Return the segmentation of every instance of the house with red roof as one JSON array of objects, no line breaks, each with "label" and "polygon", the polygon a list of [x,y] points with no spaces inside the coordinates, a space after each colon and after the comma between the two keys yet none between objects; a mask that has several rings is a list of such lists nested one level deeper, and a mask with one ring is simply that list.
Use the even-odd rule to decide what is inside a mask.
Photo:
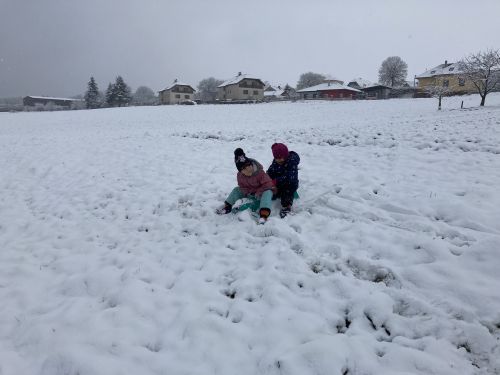
[{"label": "house with red roof", "polygon": [[297,94],[299,94],[302,99],[312,99],[335,100],[349,100],[356,99],[361,92],[360,90],[344,85],[343,81],[339,80],[335,78],[327,77],[321,84],[299,90],[297,90]]}]

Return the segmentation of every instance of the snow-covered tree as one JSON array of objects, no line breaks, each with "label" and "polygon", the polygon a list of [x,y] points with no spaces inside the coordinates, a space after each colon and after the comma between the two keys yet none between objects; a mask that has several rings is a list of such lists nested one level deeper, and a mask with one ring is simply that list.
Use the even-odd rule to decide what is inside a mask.
[{"label": "snow-covered tree", "polygon": [[401,86],[405,82],[407,75],[407,64],[398,56],[391,56],[384,60],[381,65],[379,69],[379,82],[383,84],[387,85],[391,87],[397,86]]},{"label": "snow-covered tree", "polygon": [[91,109],[100,107],[101,98],[100,95],[97,84],[95,81],[94,77],[90,77],[90,81],[88,83],[88,87],[84,97],[86,106],[86,108]]},{"label": "snow-covered tree", "polygon": [[105,99],[107,106],[111,107],[115,105],[116,98],[115,85],[111,83],[109,83],[108,87],[105,94]]},{"label": "snow-covered tree", "polygon": [[128,85],[126,84],[121,76],[117,76],[116,80],[114,84],[109,83],[106,93],[106,102],[108,106],[117,106],[119,107],[128,105],[132,99],[131,91]]},{"label": "snow-covered tree", "polygon": [[459,68],[461,72],[462,79],[471,81],[475,87],[481,98],[480,106],[484,106],[487,94],[495,90],[500,89],[500,50],[491,50],[481,51],[463,58],[459,63]]},{"label": "snow-covered tree", "polygon": [[432,85],[425,86],[425,92],[431,96],[438,99],[438,110],[441,110],[442,104],[442,97],[445,96],[450,95],[452,92],[449,87],[449,81],[440,77],[436,77]]},{"label": "snow-covered tree", "polygon": [[200,98],[203,102],[211,102],[215,101],[217,94],[217,87],[225,81],[217,79],[213,77],[209,77],[200,81],[197,87],[199,92]]},{"label": "snow-covered tree", "polygon": [[142,86],[138,87],[133,96],[132,103],[135,105],[153,105],[157,103],[157,98],[155,95],[154,91],[150,88],[146,86]]},{"label": "snow-covered tree", "polygon": [[115,105],[119,106],[119,107],[128,105],[131,102],[132,98],[131,91],[130,87],[126,84],[121,76],[117,76],[114,86],[115,96]]},{"label": "snow-covered tree", "polygon": [[297,90],[300,90],[304,88],[315,86],[322,83],[324,81],[325,77],[324,75],[318,73],[308,72],[301,74],[301,75],[297,84]]}]

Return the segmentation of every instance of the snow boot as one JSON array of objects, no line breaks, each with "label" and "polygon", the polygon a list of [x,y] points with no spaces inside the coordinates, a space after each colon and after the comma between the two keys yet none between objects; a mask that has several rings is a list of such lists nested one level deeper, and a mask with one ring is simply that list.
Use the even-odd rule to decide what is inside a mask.
[{"label": "snow boot", "polygon": [[291,206],[286,206],[288,207],[282,207],[282,209],[280,211],[280,216],[281,218],[285,218],[291,211]]},{"label": "snow boot", "polygon": [[228,214],[230,213],[232,209],[232,205],[227,202],[224,202],[224,206],[216,210],[216,213],[220,215]]},{"label": "snow boot", "polygon": [[258,223],[260,224],[264,224],[267,220],[270,215],[271,211],[269,209],[265,208],[261,208],[259,212],[260,217]]}]

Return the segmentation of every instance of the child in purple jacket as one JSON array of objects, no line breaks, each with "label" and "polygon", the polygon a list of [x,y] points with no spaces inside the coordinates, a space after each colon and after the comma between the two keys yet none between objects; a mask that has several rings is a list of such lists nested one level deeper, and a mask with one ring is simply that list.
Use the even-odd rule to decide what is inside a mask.
[{"label": "child in purple jacket", "polygon": [[299,185],[298,172],[298,166],[300,162],[300,157],[295,151],[289,151],[286,145],[281,143],[276,143],[271,146],[274,159],[267,172],[277,187],[277,192],[273,198],[280,198],[282,207],[279,215],[283,218],[291,211],[293,203],[294,195],[297,190]]}]

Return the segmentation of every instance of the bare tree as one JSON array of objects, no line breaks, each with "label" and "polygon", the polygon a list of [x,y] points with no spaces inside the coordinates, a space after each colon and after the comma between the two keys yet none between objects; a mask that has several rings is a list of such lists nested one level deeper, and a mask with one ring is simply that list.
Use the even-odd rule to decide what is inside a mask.
[{"label": "bare tree", "polygon": [[387,85],[391,87],[398,86],[402,86],[406,79],[407,75],[407,64],[398,56],[391,56],[384,60],[381,65],[379,69],[379,82],[383,84]]},{"label": "bare tree", "polygon": [[301,74],[301,75],[297,84],[297,90],[300,90],[304,88],[315,86],[322,83],[324,81],[325,77],[324,75],[318,73],[308,72]]},{"label": "bare tree", "polygon": [[144,105],[153,105],[157,103],[157,98],[155,95],[154,91],[150,88],[146,86],[141,86],[139,87],[138,87],[134,94],[132,99],[132,103],[135,105],[143,106]]},{"label": "bare tree", "polygon": [[500,89],[500,50],[493,50],[489,49],[489,50],[479,52],[468,56],[462,59],[459,63],[462,79],[469,80],[475,87],[481,98],[480,106],[484,106],[487,94],[496,89]]},{"label": "bare tree", "polygon": [[209,77],[200,81],[197,87],[200,95],[200,99],[204,102],[214,102],[216,98],[217,94],[217,87],[224,82],[213,77]]},{"label": "bare tree", "polygon": [[449,87],[449,80],[445,79],[441,77],[435,77],[433,84],[429,85],[425,87],[425,92],[429,94],[431,97],[438,98],[438,110],[441,110],[442,106],[442,97],[445,96],[450,95],[452,92]]}]

